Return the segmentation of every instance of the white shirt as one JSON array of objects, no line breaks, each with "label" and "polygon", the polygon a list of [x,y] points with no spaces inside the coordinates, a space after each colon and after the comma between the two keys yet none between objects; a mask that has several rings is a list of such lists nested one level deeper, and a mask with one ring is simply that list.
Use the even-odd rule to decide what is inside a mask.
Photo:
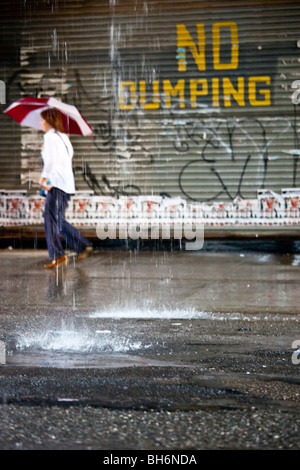
[{"label": "white shirt", "polygon": [[50,185],[59,189],[68,194],[75,194],[75,185],[72,167],[72,160],[74,152],[72,145],[67,135],[51,129],[44,134],[44,144],[42,153],[42,157],[44,165],[41,176],[50,181]]}]

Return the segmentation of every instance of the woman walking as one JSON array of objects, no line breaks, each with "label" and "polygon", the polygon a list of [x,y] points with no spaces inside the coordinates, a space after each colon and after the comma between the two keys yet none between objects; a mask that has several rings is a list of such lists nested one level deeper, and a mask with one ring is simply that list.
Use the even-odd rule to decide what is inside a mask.
[{"label": "woman walking", "polygon": [[51,262],[43,267],[48,268],[53,268],[67,265],[67,257],[64,252],[61,239],[61,234],[64,239],[70,248],[78,254],[77,259],[79,262],[92,252],[92,247],[88,240],[76,229],[65,220],[65,211],[71,196],[75,193],[75,185],[72,167],[73,149],[72,145],[68,137],[64,132],[61,114],[54,108],[45,109],[41,114],[43,131],[45,132],[42,153],[42,158],[44,164],[40,180],[41,189],[48,191],[45,202],[44,221],[47,246]]}]

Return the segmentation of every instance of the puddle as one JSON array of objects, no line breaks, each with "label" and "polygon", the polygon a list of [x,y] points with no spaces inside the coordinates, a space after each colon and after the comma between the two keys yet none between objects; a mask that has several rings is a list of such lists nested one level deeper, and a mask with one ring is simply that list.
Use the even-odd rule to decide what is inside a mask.
[{"label": "puddle", "polygon": [[98,329],[92,332],[71,330],[63,329],[65,330],[49,330],[42,332],[20,333],[16,336],[13,348],[6,355],[6,365],[29,367],[72,368],[109,368],[141,366],[159,366],[164,365],[166,363],[130,354],[137,351],[140,352],[150,348],[152,344],[144,344],[140,341],[116,335],[107,329]]},{"label": "puddle", "polygon": [[170,325],[179,328],[183,327],[181,321],[188,319],[201,319],[219,321],[240,320],[244,321],[261,320],[282,320],[292,318],[286,315],[258,314],[249,315],[238,313],[223,313],[199,311],[195,309],[147,308],[138,308],[124,307],[107,309],[89,313],[75,315],[81,318],[75,321],[74,317],[70,320],[43,325],[43,329],[36,331],[27,324],[25,329],[19,325],[20,330],[14,334],[14,338],[10,338],[5,352],[5,344],[2,355],[2,363],[0,358],[0,364],[29,367],[70,368],[109,368],[143,366],[161,366],[172,365],[169,361],[150,359],[145,356],[151,355],[152,348],[165,348],[164,344],[159,345],[156,338],[144,335],[142,341],[135,336],[134,324],[127,331],[132,331],[132,335],[126,333],[119,321],[118,328],[114,330],[114,322],[101,322],[100,319],[137,319],[142,320],[154,319],[171,320]]},{"label": "puddle", "polygon": [[113,353],[115,354],[103,354],[97,353],[89,354],[75,353],[44,351],[30,351],[17,352],[7,356],[6,364],[11,366],[28,367],[38,367],[72,369],[76,368],[80,369],[99,368],[117,368],[145,366],[166,366],[165,362],[156,360],[152,360],[147,358],[133,355]]}]

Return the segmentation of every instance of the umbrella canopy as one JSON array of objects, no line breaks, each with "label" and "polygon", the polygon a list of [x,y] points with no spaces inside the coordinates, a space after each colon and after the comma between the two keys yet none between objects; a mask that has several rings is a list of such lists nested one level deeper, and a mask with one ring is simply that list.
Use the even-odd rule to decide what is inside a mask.
[{"label": "umbrella canopy", "polygon": [[36,98],[26,97],[11,104],[4,112],[23,126],[26,126],[42,130],[41,121],[41,112],[46,109],[51,108],[55,108],[61,113],[64,127],[66,133],[71,134],[83,135],[85,136],[93,133],[92,129],[85,119],[79,112],[75,106],[63,103],[56,99],[51,97],[49,98]]}]

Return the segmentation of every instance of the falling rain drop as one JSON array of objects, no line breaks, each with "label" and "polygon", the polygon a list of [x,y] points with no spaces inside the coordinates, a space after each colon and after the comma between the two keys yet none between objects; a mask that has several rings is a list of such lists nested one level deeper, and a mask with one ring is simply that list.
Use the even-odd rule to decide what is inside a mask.
[{"label": "falling rain drop", "polygon": [[57,36],[56,27],[53,31],[52,38],[52,51],[54,56],[56,56],[57,48],[58,44],[57,40]]},{"label": "falling rain drop", "polygon": [[6,364],[6,350],[5,343],[2,341],[0,341],[0,363],[1,365]]},{"label": "falling rain drop", "polygon": [[68,61],[68,55],[67,46],[67,42],[65,42],[64,45],[65,62],[67,63]]}]

